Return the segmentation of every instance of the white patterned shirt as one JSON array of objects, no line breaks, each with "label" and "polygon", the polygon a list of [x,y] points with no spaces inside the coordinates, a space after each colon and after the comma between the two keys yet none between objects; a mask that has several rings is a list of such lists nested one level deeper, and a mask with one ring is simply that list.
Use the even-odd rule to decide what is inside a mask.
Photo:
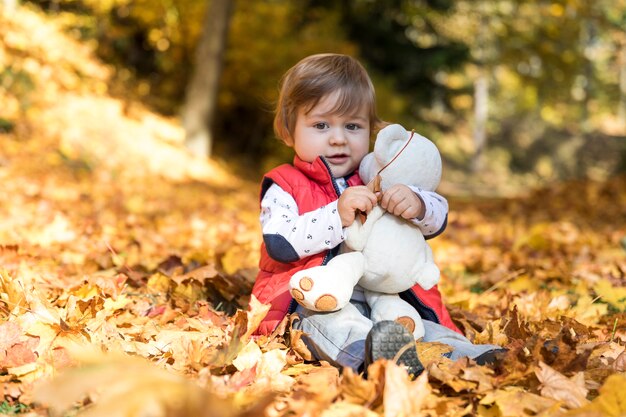
[{"label": "white patterned shirt", "polygon": [[[336,247],[346,239],[346,232],[342,225],[337,206],[337,200],[310,212],[300,214],[294,198],[275,183],[269,187],[261,201],[261,210],[260,219],[263,235],[280,235],[291,245],[301,259]],[[425,191],[418,188],[409,186],[414,192],[420,196],[425,205],[425,214],[422,220],[415,218],[411,220],[422,232],[426,238],[439,234],[446,224],[448,209],[448,204],[446,199],[435,192]],[[346,188],[345,179],[341,178],[336,180],[340,193]]]}]

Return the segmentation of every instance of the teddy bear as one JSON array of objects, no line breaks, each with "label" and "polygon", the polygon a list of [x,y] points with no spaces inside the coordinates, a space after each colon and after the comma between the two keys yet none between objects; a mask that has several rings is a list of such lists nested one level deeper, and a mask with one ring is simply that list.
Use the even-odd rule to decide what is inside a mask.
[{"label": "teddy bear", "polygon": [[[388,213],[378,205],[372,209],[363,222],[358,219],[346,229],[346,239],[340,248],[339,254],[324,265],[302,270],[292,276],[289,284],[292,297],[301,305],[311,310],[323,312],[337,311],[348,304],[356,284],[363,288],[366,301],[370,307],[372,321],[395,320],[406,326],[418,340],[424,335],[424,327],[417,311],[410,305],[399,297],[398,293],[410,289],[415,283],[427,290],[439,282],[440,272],[433,259],[432,251],[418,227],[403,219]],[[409,132],[395,123],[384,128],[377,135],[373,151],[362,160],[359,169],[360,178],[371,188],[376,187],[383,191],[396,184],[412,185],[433,192],[439,184],[442,170],[441,158],[437,147],[428,139],[414,132]]]}]

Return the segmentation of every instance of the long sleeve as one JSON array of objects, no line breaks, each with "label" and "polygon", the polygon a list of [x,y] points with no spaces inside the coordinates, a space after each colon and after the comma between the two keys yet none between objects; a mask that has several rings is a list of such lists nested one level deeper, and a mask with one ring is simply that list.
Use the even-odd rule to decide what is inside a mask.
[{"label": "long sleeve", "polygon": [[436,192],[422,190],[417,187],[409,186],[413,191],[420,196],[425,205],[425,214],[422,220],[415,218],[411,220],[422,232],[426,239],[432,238],[442,233],[447,225],[448,208],[448,204],[447,200]]},{"label": "long sleeve", "polygon": [[269,254],[272,258],[281,262],[292,262],[301,258],[331,249],[340,244],[345,239],[340,217],[337,211],[337,200],[315,210],[300,215],[297,205],[293,197],[276,184],[272,184],[262,198],[260,219],[264,240]]}]

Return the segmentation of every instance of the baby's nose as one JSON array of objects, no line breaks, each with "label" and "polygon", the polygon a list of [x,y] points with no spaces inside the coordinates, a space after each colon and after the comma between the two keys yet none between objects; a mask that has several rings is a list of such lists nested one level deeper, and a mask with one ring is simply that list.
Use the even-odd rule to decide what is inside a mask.
[{"label": "baby's nose", "polygon": [[333,144],[342,144],[346,142],[346,136],[344,132],[339,130],[338,131],[334,131],[331,133],[331,137],[330,142]]}]

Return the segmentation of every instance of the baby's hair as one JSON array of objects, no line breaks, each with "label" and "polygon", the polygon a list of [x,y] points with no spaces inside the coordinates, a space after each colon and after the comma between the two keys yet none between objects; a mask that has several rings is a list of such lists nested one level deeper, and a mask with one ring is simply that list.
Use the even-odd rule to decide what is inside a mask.
[{"label": "baby's hair", "polygon": [[382,123],[376,112],[376,104],[375,91],[371,80],[364,67],[355,59],[347,55],[335,54],[318,54],[306,57],[286,72],[281,81],[281,87],[274,120],[274,131],[279,139],[287,143],[294,133],[297,115],[300,108],[304,108],[305,112],[309,111],[322,99],[330,94],[338,92],[337,105],[330,111],[340,115],[358,112],[362,106],[367,106],[370,123],[370,132],[374,132]]}]

